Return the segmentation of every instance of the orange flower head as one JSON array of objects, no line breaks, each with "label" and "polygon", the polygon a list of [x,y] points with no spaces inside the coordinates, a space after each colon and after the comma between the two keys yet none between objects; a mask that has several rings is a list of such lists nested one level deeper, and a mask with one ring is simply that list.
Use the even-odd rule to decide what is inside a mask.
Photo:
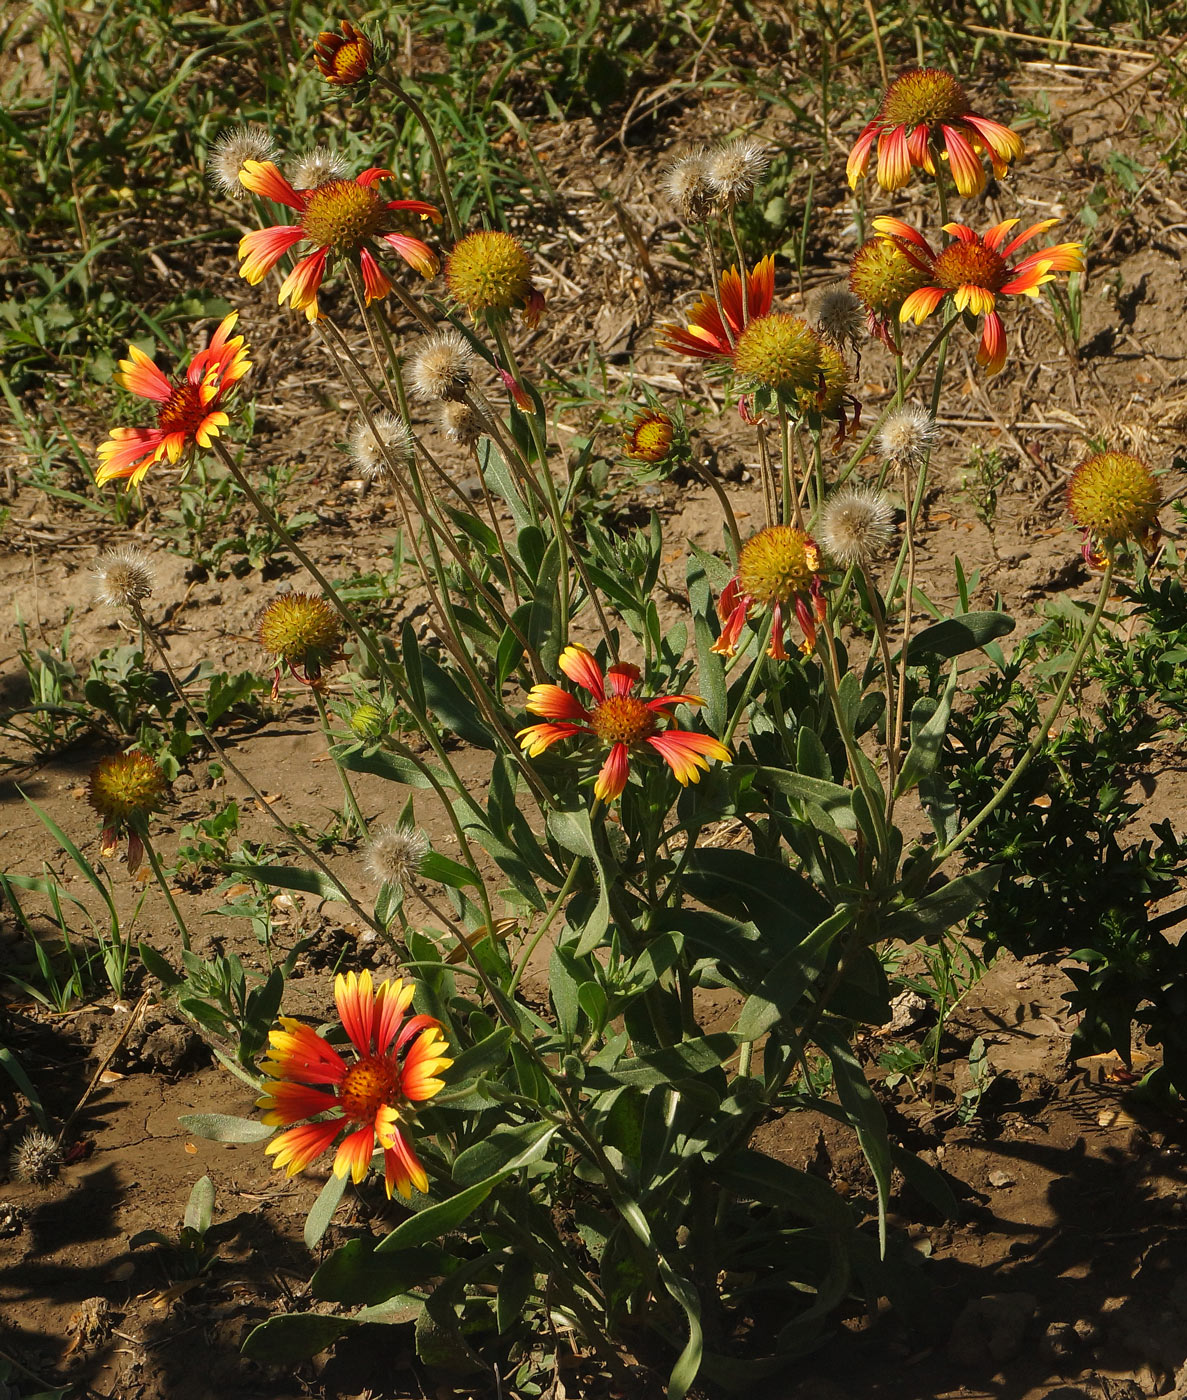
[{"label": "orange flower head", "polygon": [[1041,286],[1054,280],[1056,272],[1077,272],[1083,269],[1083,248],[1079,243],[1058,244],[1037,250],[1013,263],[1010,256],[1030,239],[1052,227],[1057,220],[1041,221],[1006,242],[1007,236],[1019,220],[1011,219],[995,225],[982,236],[963,224],[949,223],[943,227],[953,240],[937,254],[919,232],[896,218],[875,218],[873,226],[924,274],[923,284],[903,299],[898,319],[921,324],[949,296],[956,310],[971,317],[984,316],[983,333],[976,360],[995,375],[1004,365],[1007,353],[1004,327],[995,305],[998,295],[1023,295],[1036,299]]},{"label": "orange flower head", "polygon": [[962,197],[981,193],[988,181],[981,157],[987,154],[996,176],[1003,177],[1010,163],[1023,155],[1022,138],[1004,125],[973,112],[967,94],[953,75],[937,68],[909,69],[887,88],[878,115],[863,129],[849,155],[846,174],[852,189],[866,172],[872,151],[877,146],[876,178],[884,190],[895,190],[908,184],[913,168],[936,176],[936,154],[946,157],[953,181]]},{"label": "orange flower head", "polygon": [[246,189],[297,212],[300,222],[251,231],[239,243],[240,275],[252,285],[258,285],[286,253],[303,243],[311,244],[313,250],[298,260],[281,284],[277,301],[303,311],[311,322],[320,316],[318,293],[328,269],[339,260],[357,266],[367,304],[388,296],[393,285],[375,258],[378,244],[394,251],[425,278],[434,276],[438,268],[438,258],[423,241],[399,230],[399,217],[409,214],[439,222],[441,216],[435,207],[420,200],[383,200],[374,187],[379,179],[392,177],[393,171],[373,166],[352,180],[335,176],[312,188],[295,188],[271,161],[246,161],[239,179]]},{"label": "orange flower head", "polygon": [[623,439],[623,453],[629,459],[653,463],[661,462],[667,457],[671,449],[674,436],[674,426],[669,416],[660,409],[645,409],[636,413]]},{"label": "orange flower head", "polygon": [[764,388],[796,398],[804,390],[818,390],[822,374],[823,341],[810,325],[800,317],[788,314],[770,314],[752,321],[739,336],[734,355],[734,368],[741,379],[756,388]]},{"label": "orange flower head", "polygon": [[711,650],[727,656],[734,656],[744,624],[753,609],[768,610],[772,613],[772,632],[767,654],[774,659],[788,659],[784,644],[784,623],[789,607],[794,611],[806,638],[801,650],[809,653],[815,645],[816,623],[824,617],[820,553],[814,540],[800,529],[779,525],[762,529],[741,548],[737,574],[722,591],[716,608],[724,626]]},{"label": "orange flower head", "polygon": [[[119,838],[124,830],[160,808],[168,787],[164,772],[152,758],[140,751],[109,756],[100,761],[92,771],[88,782],[87,801],[104,822],[100,845],[104,857],[113,856],[118,849]],[[127,859],[129,869],[132,873],[139,867],[143,849],[141,838],[134,826],[129,835]]]},{"label": "orange flower head", "polygon": [[166,459],[172,464],[189,461],[196,448],[207,449],[230,420],[225,408],[238,382],[252,366],[242,336],[230,336],[239,314],[232,312],[220,323],[206,349],[193,355],[185,374],[170,380],[140,348],[129,345],[129,359],[121,361],[114,381],[126,391],[157,404],[157,422],[154,428],[114,427],[98,449],[97,486],[117,478],[128,478],[128,490],[139,484],[152,465]]},{"label": "orange flower head", "polygon": [[280,1028],[269,1032],[270,1055],[260,1066],[269,1079],[258,1102],[265,1123],[285,1127],[264,1149],[275,1165],[293,1177],[328,1149],[345,1128],[347,1133],[337,1148],[332,1171],[341,1179],[349,1173],[357,1184],[367,1175],[377,1145],[383,1150],[386,1193],[410,1198],[412,1188],[427,1191],[428,1179],[406,1130],[419,1104],[428,1101],[445,1086],[438,1076],[453,1063],[438,1021],[426,1015],[406,1016],[415,991],[413,983],[385,981],[374,989],[370,972],[348,973],[335,979],[335,1002],[355,1057],[349,1061],[309,1027],[290,1017],[280,1017]]},{"label": "orange flower head", "polygon": [[505,314],[517,307],[521,309],[526,323],[533,328],[544,310],[544,298],[532,282],[530,259],[522,244],[512,235],[499,231],[478,231],[460,239],[446,259],[445,282],[452,296],[475,320],[482,313]]},{"label": "orange flower head", "polygon": [[277,662],[273,690],[275,695],[278,691],[281,663],[287,666],[291,674],[304,684],[317,685],[325,666],[333,663],[341,653],[342,629],[337,613],[326,600],[316,595],[295,592],[278,596],[265,609],[261,616],[258,629],[261,645]]},{"label": "orange flower head", "polygon": [[770,312],[774,294],[774,258],[769,254],[746,273],[746,293],[744,297],[742,279],[735,265],[720,277],[717,297],[711,292],[703,293],[691,311],[687,328],[666,323],[659,328],[659,342],[662,347],[691,357],[725,364],[732,359],[738,337],[749,322]]},{"label": "orange flower head", "polygon": [[1136,457],[1123,453],[1108,451],[1090,457],[1078,467],[1071,477],[1067,491],[1068,506],[1073,518],[1085,531],[1085,557],[1092,563],[1100,563],[1103,554],[1114,545],[1133,541],[1149,548],[1158,534],[1158,512],[1163,498],[1158,483],[1147,465]]},{"label": "orange flower head", "polygon": [[340,22],[340,34],[325,30],[319,34],[314,44],[314,59],[326,81],[336,86],[354,86],[371,77],[374,54],[374,46],[364,33],[346,20]]},{"label": "orange flower head", "polygon": [[575,643],[562,652],[559,662],[563,674],[593,697],[588,707],[560,686],[542,683],[531,688],[525,709],[549,722],[527,726],[516,735],[524,751],[533,759],[558,740],[587,734],[596,738],[610,749],[595,780],[594,792],[599,801],[610,802],[619,797],[628,781],[631,753],[654,751],[664,759],[682,786],[699,781],[702,772],[708,770],[710,760],[731,761],[728,748],[710,735],[660,726],[677,704],[702,705],[700,697],[684,694],[644,700],[635,694],[641,678],[638,667],[627,663],[615,663],[604,672],[590,651]]}]

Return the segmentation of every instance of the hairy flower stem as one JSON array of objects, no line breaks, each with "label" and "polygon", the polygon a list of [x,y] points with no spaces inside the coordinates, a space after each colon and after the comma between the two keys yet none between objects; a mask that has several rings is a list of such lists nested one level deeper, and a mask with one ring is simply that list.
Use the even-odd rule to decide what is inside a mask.
[{"label": "hairy flower stem", "polygon": [[774,623],[773,614],[768,614],[764,621],[761,633],[758,638],[757,651],[744,685],[743,691],[722,735],[721,742],[728,747],[748,705],[755,688],[759,674],[765,659]]},{"label": "hairy flower stem", "polygon": [[763,491],[765,526],[770,528],[780,520],[779,504],[764,423],[760,420],[756,425],[756,437],[759,449],[760,465],[760,474]]},{"label": "hairy flower stem", "polygon": [[735,206],[731,200],[728,208],[727,221],[737,258],[741,285],[743,318],[742,323],[745,328],[750,322],[748,274],[737,223]]},{"label": "hairy flower stem", "polygon": [[[554,922],[561,909],[563,903],[570,893],[583,858],[575,855],[561,888],[546,912],[539,928],[525,947],[515,967],[507,989],[507,997],[513,997],[533,953]],[[596,798],[590,813],[591,824],[598,817],[602,804],[601,798]]]},{"label": "hairy flower stem", "polygon": [[142,843],[146,857],[156,880],[164,895],[181,938],[182,946],[185,951],[190,951],[190,937],[187,927],[166,880],[158,857],[148,834],[147,823],[142,818],[133,820],[133,824]]},{"label": "hairy flower stem", "polygon": [[782,474],[781,488],[782,494],[782,524],[793,524],[797,530],[804,531],[805,527],[800,503],[799,478],[793,461],[790,422],[786,408],[781,401],[778,408],[780,431]]},{"label": "hairy flower stem", "polygon": [[1114,558],[1108,557],[1095,606],[1053,702],[1041,721],[1025,752],[996,793],[952,839],[934,853],[933,860],[937,865],[959,848],[1002,804],[1018,784],[1030,764],[1050,738],[1050,730],[1060,713],[1073,683],[1101,622],[1108,597],[1115,566]]},{"label": "hairy flower stem", "polygon": [[[719,267],[715,244],[711,227],[707,221],[703,225],[705,236],[705,242],[710,264],[711,283],[722,327],[732,350],[736,344],[736,338],[725,313],[721,296]],[[745,287],[745,278],[742,285]]]},{"label": "hairy flower stem", "polygon": [[[902,635],[897,682],[898,693],[894,721],[893,737],[888,744],[888,752],[893,753],[896,762],[902,750],[905,714],[906,676],[908,664],[908,654],[912,628],[916,555],[914,537],[915,511],[910,507],[906,514],[904,529],[904,544],[907,560],[907,576],[904,594]],[[910,480],[908,466],[903,464],[904,495],[909,497]],[[925,472],[922,468],[920,474],[920,496]]]},{"label": "hairy flower stem", "polygon": [[724,521],[729,532],[735,565],[741,552],[742,542],[736,517],[728,496],[720,482],[694,455],[690,463],[694,471],[715,495],[721,508]]},{"label": "hairy flower stem", "polygon": [[457,243],[462,235],[461,225],[453,199],[444,158],[434,129],[422,108],[400,83],[384,71],[377,75],[377,81],[388,89],[411,112],[424,134],[428,145],[446,215],[451,242]]},{"label": "hairy flower stem", "polygon": [[899,751],[892,737],[892,718],[895,713],[895,698],[896,690],[889,641],[886,617],[875,581],[866,562],[862,560],[859,566],[864,582],[882,663],[886,696],[886,741],[888,776],[888,784],[886,818],[888,826],[892,816],[895,797],[894,793],[899,765]]},{"label": "hairy flower stem", "polygon": [[361,811],[346,771],[333,752],[334,742],[324,698],[321,693],[319,686],[315,684],[311,689],[320,720],[327,747],[327,752],[335,766],[343,789],[344,798],[345,834],[350,835],[352,827],[355,834],[365,836],[368,830],[366,821]]}]

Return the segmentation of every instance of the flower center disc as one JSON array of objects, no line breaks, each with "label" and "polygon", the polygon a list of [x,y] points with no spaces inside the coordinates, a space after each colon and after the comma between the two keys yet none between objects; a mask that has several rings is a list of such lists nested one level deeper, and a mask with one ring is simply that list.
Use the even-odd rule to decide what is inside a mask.
[{"label": "flower center disc", "polygon": [[381,231],[384,209],[379,197],[373,189],[347,180],[332,180],[311,192],[301,223],[308,237],[316,247],[328,247],[340,255],[356,252],[367,238]]},{"label": "flower center disc", "polygon": [[656,731],[655,714],[639,699],[628,696],[609,696],[594,708],[590,721],[591,729],[604,743],[611,744],[621,742],[629,745],[644,740]]},{"label": "flower center disc", "polygon": [[378,1110],[396,1096],[399,1086],[399,1072],[395,1064],[371,1057],[359,1061],[347,1070],[341,1085],[340,1098],[345,1116],[359,1122],[373,1121]]},{"label": "flower center disc", "polygon": [[955,290],[962,286],[974,286],[997,292],[1007,279],[1007,266],[999,255],[979,242],[974,244],[957,241],[943,250],[935,259],[933,271],[936,280],[944,289]]},{"label": "flower center disc", "polygon": [[208,414],[201,400],[200,387],[187,381],[175,386],[170,398],[160,409],[158,415],[158,427],[169,433],[180,432],[194,433]]},{"label": "flower center disc", "polygon": [[738,579],[742,593],[764,606],[787,603],[794,595],[808,592],[819,563],[816,545],[806,534],[790,526],[773,526],[762,530],[743,547],[739,560]]},{"label": "flower center disc", "polygon": [[969,101],[960,83],[949,74],[940,70],[926,68],[911,70],[892,83],[885,95],[881,115],[887,123],[909,127],[948,121],[966,115],[969,110]]}]

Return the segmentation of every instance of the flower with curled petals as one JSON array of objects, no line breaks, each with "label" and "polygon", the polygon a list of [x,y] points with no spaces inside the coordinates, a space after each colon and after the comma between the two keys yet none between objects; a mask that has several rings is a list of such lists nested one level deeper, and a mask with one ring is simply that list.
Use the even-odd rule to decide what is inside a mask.
[{"label": "flower with curled petals", "polygon": [[759,531],[743,546],[739,556],[737,573],[722,590],[716,607],[723,629],[710,650],[725,656],[733,656],[747,618],[755,609],[771,611],[771,632],[767,655],[775,660],[787,660],[789,655],[784,646],[784,630],[789,608],[794,612],[806,637],[800,650],[809,655],[815,646],[817,623],[824,620],[825,610],[820,572],[821,562],[816,542],[802,530],[777,524]]},{"label": "flower with curled petals", "polygon": [[980,194],[988,181],[981,158],[986,153],[999,179],[1025,150],[1021,138],[1004,125],[974,113],[964,88],[950,73],[930,67],[907,70],[887,88],[878,115],[862,130],[850,153],[847,164],[847,179],[852,190],[866,171],[875,142],[877,146],[876,178],[881,187],[891,192],[908,184],[913,168],[934,176],[936,172],[935,155],[946,156],[954,183],[961,196]]},{"label": "flower with curled petals", "polygon": [[341,20],[339,34],[331,30],[320,32],[314,44],[314,59],[325,80],[332,85],[345,87],[362,83],[370,77],[375,56],[373,44],[364,32],[356,28],[347,20]]},{"label": "flower with curled petals", "polygon": [[340,259],[356,264],[359,270],[367,303],[387,297],[393,285],[378,263],[373,248],[384,243],[427,279],[438,271],[438,258],[422,240],[397,230],[395,216],[404,212],[439,222],[441,215],[434,206],[419,200],[383,200],[375,187],[378,180],[394,176],[392,171],[372,166],[353,179],[332,178],[312,189],[296,189],[271,161],[246,161],[239,179],[245,188],[297,212],[300,222],[251,231],[239,241],[240,276],[256,286],[288,251],[305,242],[313,249],[298,260],[282,284],[277,301],[303,311],[311,322],[319,318],[318,291],[330,266]]},{"label": "flower with curled petals", "polygon": [[98,449],[99,466],[95,484],[102,485],[115,478],[128,478],[128,490],[139,484],[152,465],[166,459],[172,464],[188,460],[196,447],[207,449],[230,420],[223,407],[237,384],[251,367],[243,337],[230,335],[239,314],[233,311],[219,325],[206,348],[193,356],[183,377],[169,379],[144,352],[130,344],[128,360],[121,361],[114,381],[132,394],[157,404],[157,425],[152,428],[114,427]]},{"label": "flower with curled petals", "polygon": [[897,218],[881,217],[872,221],[877,232],[897,247],[926,277],[926,283],[903,299],[898,318],[920,325],[949,296],[957,312],[985,317],[977,360],[991,375],[999,372],[1006,361],[1006,342],[1003,324],[996,308],[997,295],[1023,295],[1037,299],[1041,285],[1053,281],[1056,273],[1083,270],[1083,247],[1075,242],[1044,247],[1011,264],[1011,255],[1027,241],[1052,227],[1058,220],[1047,220],[1034,224],[1006,243],[1005,239],[1018,220],[1011,219],[995,225],[982,236],[958,222],[943,225],[953,239],[937,254],[919,232]]},{"label": "flower with curled petals", "polygon": [[386,1193],[410,1197],[412,1187],[425,1192],[428,1180],[406,1131],[418,1105],[432,1098],[444,1085],[438,1075],[452,1064],[438,1021],[426,1015],[406,1015],[416,989],[411,982],[385,980],[373,989],[371,973],[337,975],[334,994],[339,1017],[355,1055],[349,1060],[302,1022],[282,1015],[279,1028],[269,1032],[269,1056],[260,1066],[268,1078],[256,1106],[264,1109],[263,1122],[287,1129],[270,1141],[264,1151],[274,1158],[273,1165],[293,1177],[328,1149],[344,1128],[347,1132],[337,1149],[332,1172],[341,1179],[349,1173],[356,1184],[367,1175],[377,1143],[383,1151]]},{"label": "flower with curled petals", "polygon": [[677,704],[703,705],[701,697],[683,694],[644,700],[634,694],[642,676],[638,667],[628,663],[614,663],[604,674],[594,656],[583,646],[573,643],[562,652],[558,663],[566,676],[594,697],[588,708],[569,692],[554,684],[535,684],[529,694],[525,709],[549,722],[524,727],[516,736],[529,757],[535,758],[556,741],[579,735],[591,735],[610,747],[594,785],[595,798],[610,803],[621,794],[627,782],[631,753],[649,747],[664,759],[682,786],[699,781],[702,771],[708,771],[709,760],[730,761],[730,751],[713,736],[659,726]]},{"label": "flower with curled petals", "polygon": [[774,255],[768,255],[746,274],[746,297],[744,301],[741,275],[735,265],[721,276],[718,290],[720,301],[711,293],[703,293],[688,315],[689,323],[686,327],[666,323],[659,328],[659,342],[662,347],[690,357],[724,362],[732,359],[735,342],[750,321],[769,314],[774,296]]}]

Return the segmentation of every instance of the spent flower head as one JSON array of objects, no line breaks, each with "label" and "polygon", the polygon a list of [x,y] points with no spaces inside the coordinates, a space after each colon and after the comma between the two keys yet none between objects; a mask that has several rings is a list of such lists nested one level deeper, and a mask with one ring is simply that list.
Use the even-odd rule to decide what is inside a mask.
[{"label": "spent flower head", "polygon": [[207,159],[207,176],[219,191],[237,200],[246,199],[247,193],[239,178],[245,164],[249,161],[274,161],[279,155],[278,145],[265,127],[254,123],[246,123],[227,129],[216,140]]},{"label": "spent flower head", "polygon": [[1067,488],[1067,503],[1073,518],[1085,533],[1084,554],[1089,562],[1099,566],[1116,545],[1135,542],[1145,548],[1151,547],[1158,534],[1158,513],[1163,498],[1158,482],[1149,468],[1141,459],[1121,452],[1107,451],[1091,457],[1081,464],[1072,475]]},{"label": "spent flower head", "polygon": [[690,224],[703,223],[715,206],[717,196],[709,177],[709,160],[707,152],[701,147],[675,161],[664,174],[664,188],[681,221]]},{"label": "spent flower head", "polygon": [[914,404],[906,404],[889,413],[880,430],[878,440],[881,453],[886,460],[912,467],[920,465],[930,453],[938,434],[936,422],[929,410]]},{"label": "spent flower head", "polygon": [[10,1163],[10,1173],[17,1180],[40,1187],[47,1186],[55,1180],[63,1164],[63,1153],[56,1138],[40,1130],[32,1129],[24,1134],[12,1152]]},{"label": "spent flower head", "polygon": [[124,546],[103,554],[96,562],[95,569],[98,599],[107,607],[136,612],[143,601],[152,594],[154,577],[151,565],[146,555],[131,546]]},{"label": "spent flower head", "polygon": [[815,331],[800,317],[782,312],[759,317],[748,324],[738,338],[733,357],[734,368],[741,380],[750,388],[767,389],[778,394],[794,397],[799,391],[817,387],[822,371],[822,341]]},{"label": "spent flower head", "polygon": [[[288,172],[291,183],[297,190],[312,190],[332,181],[344,180],[349,173],[349,163],[346,158],[326,145],[319,145],[297,156],[289,163]],[[275,157],[258,157],[262,160]]]},{"label": "spent flower head", "polygon": [[482,436],[489,434],[490,426],[480,410],[463,401],[447,401],[440,404],[438,412],[438,421],[443,432],[453,441],[467,447],[473,447]]},{"label": "spent flower head", "polygon": [[414,392],[420,399],[428,401],[457,400],[462,399],[473,380],[478,358],[465,336],[451,327],[439,331],[419,342],[409,357],[408,376]]},{"label": "spent flower head", "polygon": [[94,767],[88,780],[87,801],[104,822],[99,849],[106,858],[117,853],[120,837],[126,829],[129,833],[127,860],[129,871],[134,872],[139,866],[144,846],[137,827],[161,806],[168,787],[164,772],[154,759],[138,751],[107,756]]},{"label": "spent flower head", "polygon": [[828,554],[840,565],[864,567],[886,552],[894,537],[894,505],[888,493],[874,486],[842,487],[831,495],[822,508],[816,528],[821,543]]},{"label": "spent flower head", "polygon": [[858,349],[866,318],[866,309],[861,300],[847,287],[839,285],[823,291],[816,304],[816,322],[820,336],[840,350],[847,348]]},{"label": "spent flower head", "polygon": [[705,177],[710,191],[717,202],[729,207],[750,200],[768,165],[768,158],[764,147],[752,138],[743,137],[722,144],[710,151],[705,159]]},{"label": "spent flower head", "polygon": [[445,264],[445,280],[451,295],[475,320],[485,313],[503,317],[516,307],[521,310],[526,324],[531,328],[537,324],[545,306],[544,297],[534,285],[528,253],[518,239],[502,230],[474,232],[462,238],[448,255]]},{"label": "spent flower head", "polygon": [[430,837],[422,829],[406,824],[396,826],[386,825],[372,831],[365,863],[369,872],[377,882],[403,888],[414,878],[420,874],[424,861],[431,849]]},{"label": "spent flower head", "polygon": [[282,663],[296,680],[311,686],[318,686],[324,667],[333,663],[341,654],[342,626],[337,612],[323,597],[300,592],[279,595],[265,609],[260,618],[258,633],[262,648],[277,661],[274,675],[273,696],[278,695]]},{"label": "spent flower head", "polygon": [[711,650],[721,655],[734,656],[745,621],[754,609],[771,613],[771,632],[767,655],[775,659],[789,659],[783,641],[789,607],[794,612],[806,638],[800,649],[809,653],[815,645],[816,623],[825,616],[819,554],[815,541],[803,531],[790,526],[776,525],[760,530],[741,549],[736,576],[729,581],[718,599],[717,612],[724,626]]},{"label": "spent flower head", "polygon": [[371,481],[389,480],[398,482],[398,471],[411,463],[415,450],[415,438],[411,429],[403,418],[387,410],[372,411],[370,422],[365,418],[358,418],[351,431],[348,446],[351,458],[362,476]]}]

